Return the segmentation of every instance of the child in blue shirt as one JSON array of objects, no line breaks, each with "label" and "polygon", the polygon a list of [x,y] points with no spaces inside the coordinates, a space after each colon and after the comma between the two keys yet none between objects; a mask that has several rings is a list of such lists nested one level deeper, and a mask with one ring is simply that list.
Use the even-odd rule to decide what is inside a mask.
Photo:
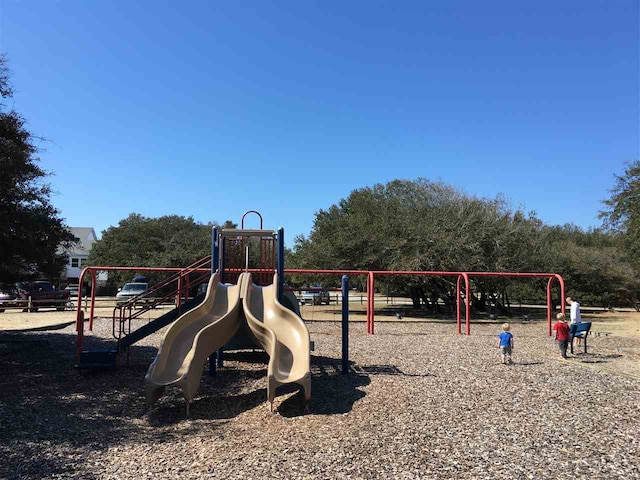
[{"label": "child in blue shirt", "polygon": [[511,356],[513,347],[513,335],[509,332],[510,328],[510,323],[504,323],[502,327],[503,331],[499,336],[502,362],[504,364],[513,364]]}]

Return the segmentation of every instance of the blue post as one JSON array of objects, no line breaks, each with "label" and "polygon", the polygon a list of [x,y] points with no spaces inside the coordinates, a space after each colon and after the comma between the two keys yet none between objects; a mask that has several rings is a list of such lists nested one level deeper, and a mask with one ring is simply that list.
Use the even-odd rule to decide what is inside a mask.
[{"label": "blue post", "polygon": [[223,349],[225,347],[221,347],[221,348],[217,350],[217,365],[220,369],[221,368],[224,366]]},{"label": "blue post", "polygon": [[[220,240],[218,228],[214,227],[212,230],[212,234],[211,267],[212,275],[219,269],[220,263]],[[209,356],[209,376],[216,377],[216,372],[217,352],[215,352]]]},{"label": "blue post", "polygon": [[349,374],[349,294],[349,283],[347,275],[343,275],[342,278],[342,374]]},{"label": "blue post", "polygon": [[211,265],[212,275],[218,270],[220,258],[219,260],[219,243],[218,228],[214,227],[212,230],[212,246],[211,261]]},{"label": "blue post", "polygon": [[217,352],[215,352],[209,356],[209,367],[208,372],[209,370],[209,376],[214,377],[216,376],[216,370]]},{"label": "blue post", "polygon": [[220,275],[220,281],[221,283],[225,283],[225,267],[224,263],[225,251],[226,242],[224,238],[221,238],[221,244],[219,247],[221,260],[219,265]]},{"label": "blue post", "polygon": [[277,232],[277,273],[278,277],[277,294],[278,300],[281,304],[283,302],[284,292],[284,228],[280,227]]}]

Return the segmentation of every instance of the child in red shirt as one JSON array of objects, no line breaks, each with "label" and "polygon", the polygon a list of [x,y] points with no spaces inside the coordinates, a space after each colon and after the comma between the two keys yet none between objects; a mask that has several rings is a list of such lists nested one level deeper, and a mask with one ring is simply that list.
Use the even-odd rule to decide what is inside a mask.
[{"label": "child in red shirt", "polygon": [[555,334],[555,338],[557,341],[563,358],[566,359],[568,358],[566,353],[568,345],[570,338],[570,331],[569,327],[566,322],[565,314],[559,313],[556,317],[558,321],[553,325],[553,329],[556,333]]}]

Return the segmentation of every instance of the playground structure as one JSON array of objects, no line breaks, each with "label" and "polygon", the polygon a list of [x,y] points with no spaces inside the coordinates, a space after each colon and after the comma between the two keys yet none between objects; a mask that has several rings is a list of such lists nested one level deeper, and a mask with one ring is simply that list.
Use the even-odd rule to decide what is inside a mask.
[{"label": "playground structure", "polygon": [[[212,229],[212,254],[184,268],[112,267],[86,267],[81,273],[80,284],[88,273],[92,279],[89,330],[93,329],[96,281],[96,271],[166,272],[174,274],[139,295],[115,307],[112,316],[115,349],[83,350],[84,332],[84,314],[82,310],[82,289],[78,290],[76,324],[79,368],[112,368],[120,364],[122,354],[138,341],[166,326],[171,325],[146,377],[146,395],[148,404],[153,405],[167,385],[176,385],[182,389],[187,406],[196,393],[207,357],[210,363],[209,372],[214,374],[216,361],[222,367],[223,349],[263,348],[269,355],[267,396],[272,406],[277,386],[287,383],[298,383],[304,388],[306,400],[310,399],[310,344],[308,331],[292,306],[284,307],[284,274],[338,275],[343,276],[343,374],[347,372],[348,354],[348,295],[344,289],[349,276],[366,275],[366,332],[375,334],[375,277],[396,275],[413,276],[452,277],[456,279],[456,319],[457,333],[462,335],[462,310],[464,301],[466,335],[471,335],[471,278],[479,277],[547,278],[547,334],[551,336],[551,325],[553,312],[552,289],[554,281],[559,281],[561,299],[565,297],[565,285],[561,276],[554,273],[338,270],[284,269],[284,230],[262,230],[262,216],[256,210],[244,213],[241,229]],[[149,310],[169,301],[175,302],[175,308],[133,331],[131,322]],[[249,268],[249,245],[252,238],[258,246],[259,258],[257,268]],[[244,229],[244,219],[249,212],[260,216],[260,230]],[[190,288],[208,280],[207,294],[189,297]],[[565,313],[565,304],[561,301],[561,310]],[[143,303],[141,310],[134,307]]]},{"label": "playground structure", "polygon": [[[204,300],[194,308],[180,316],[170,327],[145,378],[147,403],[150,407],[160,397],[166,386],[176,385],[181,388],[188,407],[198,389],[205,363],[210,356],[219,350],[218,361],[222,358],[221,349],[263,348],[270,357],[267,372],[268,384],[267,395],[272,411],[277,386],[296,383],[303,387],[307,402],[311,399],[310,343],[308,330],[300,317],[282,305],[280,300],[284,293],[280,275],[273,273],[275,257],[273,248],[277,241],[278,250],[277,270],[282,270],[284,255],[283,231],[261,230],[214,229],[213,239],[212,273]],[[246,238],[258,237],[260,246],[260,263],[256,277],[264,286],[257,285],[248,271],[249,259],[249,246],[244,244]],[[237,267],[243,267],[242,256],[237,253],[244,249],[244,273]]]},{"label": "playground structure", "polygon": [[[310,352],[309,333],[302,319],[293,311],[283,306],[284,286],[282,281],[284,262],[284,231],[263,230],[261,218],[260,230],[213,228],[212,255],[198,261],[142,293],[115,307],[112,316],[112,333],[116,341],[116,349],[104,350],[82,350],[83,330],[83,313],[78,309],[78,334],[79,368],[108,368],[118,365],[122,352],[141,339],[170,324],[157,354],[145,377],[147,405],[151,406],[160,397],[167,386],[175,385],[181,388],[187,407],[197,392],[206,360],[210,359],[210,373],[214,372],[217,351],[217,361],[221,366],[223,349],[263,348],[269,356],[267,396],[272,408],[277,386],[294,383],[303,387],[307,403],[311,397]],[[140,328],[131,331],[132,321],[146,311],[175,297],[176,307]],[[259,267],[249,273],[250,243],[247,239],[257,239],[259,243]],[[190,299],[188,295],[193,280],[196,284],[208,278],[206,294]],[[92,329],[93,307],[88,327]],[[143,308],[136,310],[134,306],[142,304]],[[92,287],[92,308],[95,294]],[[91,271],[92,279],[96,271]],[[175,283],[177,288],[169,288]]]}]

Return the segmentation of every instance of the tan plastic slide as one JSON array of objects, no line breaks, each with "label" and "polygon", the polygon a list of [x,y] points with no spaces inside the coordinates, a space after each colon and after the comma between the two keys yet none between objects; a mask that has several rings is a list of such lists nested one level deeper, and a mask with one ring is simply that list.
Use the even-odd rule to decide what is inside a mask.
[{"label": "tan plastic slide", "polygon": [[310,348],[309,332],[302,319],[296,314],[279,303],[277,299],[277,288],[278,280],[276,274],[271,285],[263,287],[253,284],[251,274],[247,274],[242,295],[245,315],[250,329],[266,351],[270,358],[268,366],[268,398],[272,411],[276,388],[280,385],[291,383],[296,383],[303,387],[307,403],[311,397]]},{"label": "tan plastic slide", "polygon": [[189,410],[189,403],[196,395],[207,358],[232,339],[245,318],[251,331],[270,357],[268,368],[268,398],[272,410],[277,386],[295,382],[303,387],[307,402],[311,397],[310,351],[309,333],[302,319],[296,314],[280,304],[277,299],[277,274],[272,285],[261,287],[253,284],[250,273],[241,273],[237,285],[228,286],[220,283],[220,276],[217,271],[210,279],[205,299],[202,304],[179,317],[168,329],[158,352],[145,377],[145,391],[147,404],[150,408],[160,397],[167,386],[175,385],[181,388]]},{"label": "tan plastic slide", "polygon": [[234,336],[243,319],[241,312],[241,293],[248,274],[242,273],[238,280],[238,284],[229,286],[220,283],[220,275],[217,271],[210,279],[204,301],[198,306],[179,317],[170,327],[165,335],[158,352],[145,377],[145,391],[147,406],[152,406],[164,392],[166,386],[175,385],[181,387],[187,404],[187,414],[189,403],[194,397],[198,390],[205,363],[210,355],[223,346]]}]

